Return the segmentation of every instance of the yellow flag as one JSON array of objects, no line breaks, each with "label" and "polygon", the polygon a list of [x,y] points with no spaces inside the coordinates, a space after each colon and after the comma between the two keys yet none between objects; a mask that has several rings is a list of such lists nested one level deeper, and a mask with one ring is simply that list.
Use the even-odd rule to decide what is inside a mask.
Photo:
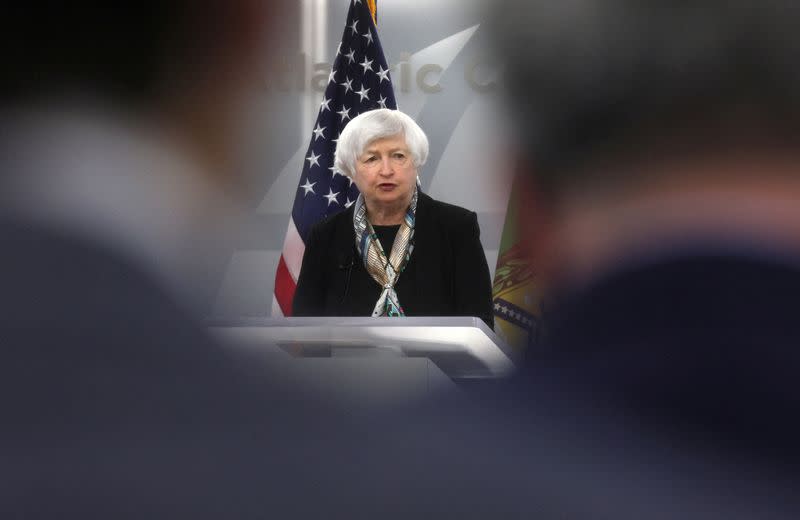
[{"label": "yellow flag", "polygon": [[493,310],[495,321],[495,332],[513,347],[521,351],[536,342],[541,308],[540,295],[535,284],[535,273],[526,254],[521,247],[519,231],[517,226],[519,201],[514,194],[520,191],[512,186],[496,268],[493,286]]}]

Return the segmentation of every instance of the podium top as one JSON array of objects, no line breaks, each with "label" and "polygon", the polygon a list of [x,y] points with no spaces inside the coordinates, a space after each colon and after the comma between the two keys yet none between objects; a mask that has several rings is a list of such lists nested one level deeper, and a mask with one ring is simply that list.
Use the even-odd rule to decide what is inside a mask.
[{"label": "podium top", "polygon": [[214,319],[209,322],[212,333],[238,343],[245,343],[274,351],[282,351],[296,357],[328,357],[393,355],[411,357],[427,357],[452,379],[504,377],[513,370],[514,352],[481,319],[472,317],[409,317],[399,318],[379,317],[297,317],[293,318],[256,318]]}]

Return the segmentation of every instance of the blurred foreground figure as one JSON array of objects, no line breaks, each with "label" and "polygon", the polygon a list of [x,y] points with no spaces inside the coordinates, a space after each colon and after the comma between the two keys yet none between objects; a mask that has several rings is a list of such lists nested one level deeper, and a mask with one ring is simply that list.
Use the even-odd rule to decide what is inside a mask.
[{"label": "blurred foreground figure", "polygon": [[[290,490],[282,490],[283,503],[264,495],[264,467],[276,478],[294,481],[302,469],[290,451],[275,449],[287,438],[299,443],[319,428],[301,419],[302,404],[274,386],[260,383],[205,336],[195,304],[206,296],[205,284],[224,244],[219,241],[221,224],[234,214],[225,194],[237,190],[233,175],[237,127],[264,61],[261,50],[270,47],[263,38],[278,15],[276,2],[143,2],[122,6],[84,2],[8,9],[2,46],[3,66],[0,130],[0,288],[0,516],[7,518],[234,517],[267,515],[294,498]],[[34,45],[21,45],[20,34]],[[312,445],[304,455],[317,453]]]},{"label": "blurred foreground figure", "polygon": [[[348,412],[307,397],[257,360],[234,357],[208,338],[198,318],[216,262],[225,254],[225,222],[235,214],[227,200],[237,187],[235,172],[240,120],[265,64],[261,50],[274,48],[269,36],[292,18],[278,11],[278,2],[251,1],[201,2],[144,0],[128,6],[83,2],[7,9],[2,39],[3,79],[0,83],[0,319],[0,518],[335,518],[480,517],[530,507],[524,499],[529,484],[508,470],[519,452],[477,427],[471,415],[392,411],[351,421]],[[486,487],[501,474],[512,483]],[[20,45],[19,33],[37,46]]]},{"label": "blurred foreground figure", "polygon": [[506,57],[510,104],[514,109],[527,186],[527,213],[520,224],[527,232],[532,261],[549,287],[547,350],[533,355],[525,375],[531,408],[552,410],[558,421],[586,453],[572,468],[584,467],[588,482],[571,483],[573,503],[594,504],[578,518],[730,518],[797,517],[800,468],[800,385],[800,321],[797,317],[800,270],[800,52],[800,6],[790,1],[747,1],[643,2],[639,0],[518,1],[511,2],[495,25],[498,50]]},{"label": "blurred foreground figure", "polygon": [[[164,3],[150,2],[122,9],[84,1],[75,6],[21,7],[11,10],[7,22],[18,30],[3,36],[4,72],[0,92],[1,138],[0,214],[8,224],[67,238],[127,259],[163,286],[171,298],[188,311],[196,314],[210,299],[214,275],[225,258],[227,226],[237,213],[234,194],[240,186],[235,171],[245,112],[257,95],[258,76],[268,58],[266,34],[276,7],[258,6],[259,2],[237,1],[227,8],[208,2],[173,1]],[[3,247],[6,254],[28,255],[35,242]],[[73,266],[63,266],[60,272],[45,268],[43,273],[67,283]],[[13,38],[22,31],[36,44],[22,49]],[[53,254],[32,255],[31,261],[54,262]],[[74,296],[85,296],[87,291],[76,285]],[[5,302],[13,307],[17,303],[6,297]]]}]

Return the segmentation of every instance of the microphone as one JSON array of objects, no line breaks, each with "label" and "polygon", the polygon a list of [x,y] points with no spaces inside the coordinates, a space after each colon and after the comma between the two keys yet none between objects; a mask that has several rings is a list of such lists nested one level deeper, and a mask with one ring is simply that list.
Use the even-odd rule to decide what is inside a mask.
[{"label": "microphone", "polygon": [[349,253],[341,253],[339,257],[338,268],[341,270],[347,270],[344,289],[341,301],[342,305],[346,300],[348,295],[350,282],[352,271],[356,264],[355,260],[357,255],[354,245]]},{"label": "microphone", "polygon": [[340,253],[338,259],[338,269],[342,270],[347,269],[351,269],[354,264],[354,259],[355,255],[353,251],[349,253]]}]

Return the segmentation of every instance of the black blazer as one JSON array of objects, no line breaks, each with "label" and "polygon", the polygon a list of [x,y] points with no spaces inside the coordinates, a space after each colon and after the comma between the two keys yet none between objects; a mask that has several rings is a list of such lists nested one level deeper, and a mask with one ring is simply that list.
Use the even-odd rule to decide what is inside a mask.
[{"label": "black blazer", "polygon": [[[435,200],[420,192],[416,212],[415,247],[410,260],[395,287],[405,314],[409,316],[478,316],[492,328],[493,322],[489,269],[479,237],[480,233],[476,214],[463,208]],[[312,229],[305,252],[293,304],[293,316],[370,316],[382,289],[366,271],[356,251],[353,223],[354,205],[348,209],[321,222]]]}]

